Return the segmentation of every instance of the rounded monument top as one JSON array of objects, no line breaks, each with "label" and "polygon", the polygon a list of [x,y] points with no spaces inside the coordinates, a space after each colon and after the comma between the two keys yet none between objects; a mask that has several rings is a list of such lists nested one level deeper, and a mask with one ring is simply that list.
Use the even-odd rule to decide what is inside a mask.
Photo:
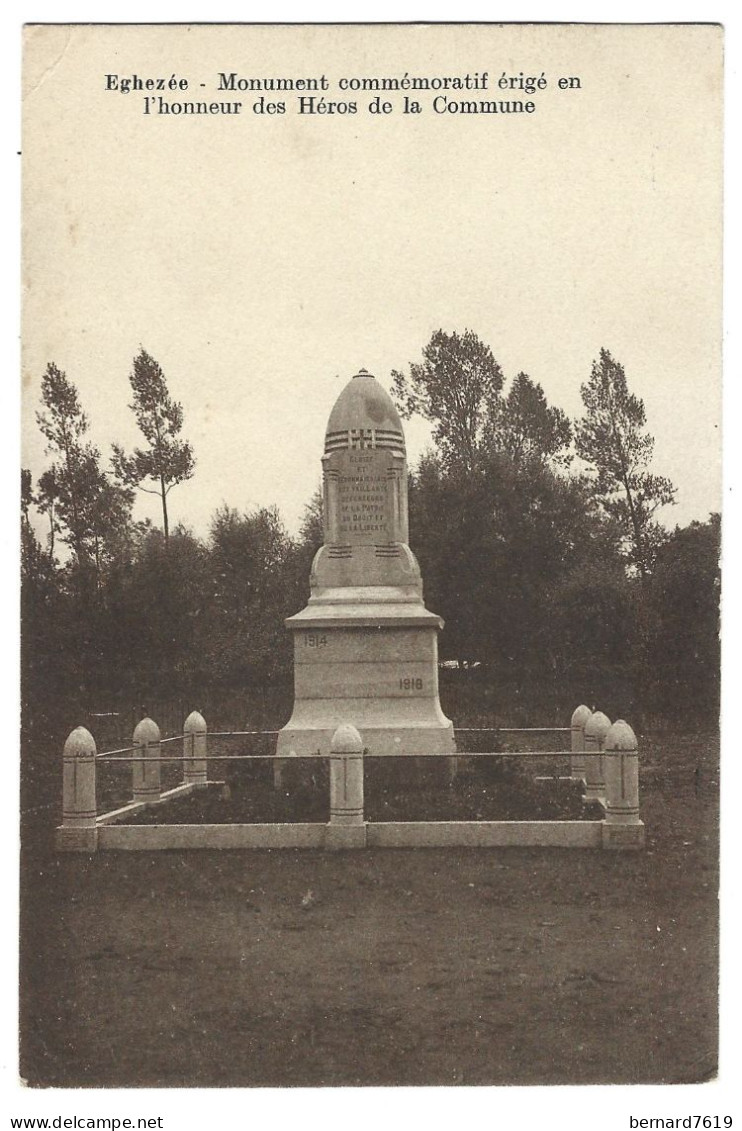
[{"label": "rounded monument top", "polygon": [[199,712],[194,710],[189,715],[185,721],[184,726],[184,733],[205,733],[207,730],[207,726],[203,717]]},{"label": "rounded monument top", "polygon": [[79,726],[71,732],[66,741],[64,747],[64,758],[80,758],[91,757],[96,754],[96,746],[95,741],[91,733],[85,727]]},{"label": "rounded monument top", "polygon": [[353,726],[349,724],[341,724],[335,731],[332,737],[331,744],[331,753],[335,754],[358,755],[362,755],[363,751],[363,742],[359,731]]},{"label": "rounded monument top", "polygon": [[638,745],[635,733],[631,727],[623,720],[617,720],[611,727],[606,736],[605,741],[605,748],[609,750],[618,751],[635,751]]},{"label": "rounded monument top", "polygon": [[133,743],[140,744],[155,743],[159,742],[161,737],[159,728],[155,722],[149,717],[145,717],[136,725],[133,735]]},{"label": "rounded monument top", "polygon": [[325,437],[325,454],[348,448],[378,448],[398,450],[404,454],[404,437],[401,420],[390,396],[371,374],[361,368],[340,393],[330,414]]},{"label": "rounded monument top", "polygon": [[571,727],[576,729],[579,728],[583,728],[592,713],[589,707],[583,704],[576,708],[571,718]]},{"label": "rounded monument top", "polygon": [[586,737],[595,738],[602,740],[608,732],[611,726],[610,720],[603,712],[597,711],[592,713],[586,722],[584,732]]}]

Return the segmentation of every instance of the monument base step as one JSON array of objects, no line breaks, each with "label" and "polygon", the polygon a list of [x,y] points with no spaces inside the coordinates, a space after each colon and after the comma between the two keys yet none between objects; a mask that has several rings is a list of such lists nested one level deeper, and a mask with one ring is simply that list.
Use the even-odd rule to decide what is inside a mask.
[{"label": "monument base step", "polygon": [[281,759],[299,756],[306,756],[329,753],[332,737],[340,723],[347,720],[359,730],[367,754],[374,757],[395,756],[452,755],[456,753],[452,722],[447,722],[439,726],[423,725],[418,727],[393,725],[383,726],[364,724],[363,720],[355,721],[352,713],[347,716],[336,714],[325,726],[305,727],[288,724],[278,735],[276,757]]}]

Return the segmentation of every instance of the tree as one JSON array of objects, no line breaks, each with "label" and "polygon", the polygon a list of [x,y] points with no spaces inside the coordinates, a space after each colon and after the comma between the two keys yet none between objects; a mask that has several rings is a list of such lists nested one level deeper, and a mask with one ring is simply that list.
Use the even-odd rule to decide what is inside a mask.
[{"label": "tree", "polygon": [[716,726],[718,722],[720,679],[719,607],[720,601],[720,515],[712,514],[706,524],[694,521],[684,528],[676,527],[658,552],[648,594],[647,683],[653,706],[671,726],[690,721]]},{"label": "tree", "polygon": [[[156,361],[142,348],[134,360],[130,380],[134,399],[130,407],[134,413],[140,430],[148,444],[147,448],[136,448],[131,456],[127,456],[120,445],[113,445],[113,465],[123,483],[160,496],[163,516],[163,529],[166,547],[169,541],[169,528],[167,498],[171,488],[191,478],[195,467],[193,452],[189,443],[179,438],[183,423],[183,407],[170,397],[162,370]],[[151,481],[155,487],[144,487],[144,481]]]},{"label": "tree", "polygon": [[428,452],[411,478],[410,501],[411,545],[420,561],[428,605],[447,620],[440,647],[443,658],[488,664],[498,678],[529,682],[554,677],[554,594],[585,557],[593,557],[598,546],[617,559],[609,526],[597,513],[582,479],[559,475],[538,461],[520,466],[506,451],[488,453],[474,473],[447,469],[440,457]]},{"label": "tree", "polygon": [[646,414],[642,400],[629,392],[624,368],[605,349],[601,349],[599,360],[594,362],[590,380],[580,388],[586,414],[575,424],[576,451],[592,471],[594,492],[606,514],[616,519],[623,530],[628,560],[638,571],[644,583],[649,576],[657,549],[665,534],[652,517],[659,507],[674,502],[675,489],[670,480],[650,473],[648,469],[654,449],[654,438],[645,432]]},{"label": "tree", "polygon": [[584,544],[583,552],[553,588],[551,594],[550,636],[559,674],[559,685],[567,703],[600,704],[613,717],[614,710],[633,716],[639,704],[638,691],[643,685],[638,653],[636,579],[627,577],[623,560],[609,541],[604,541],[599,535]]},{"label": "tree", "polygon": [[33,492],[33,482],[30,470],[24,468],[21,472],[21,570],[23,583],[32,583],[36,581],[42,569],[43,552],[32,526],[30,516],[30,509],[36,502]]},{"label": "tree", "polygon": [[95,494],[91,502],[90,513],[92,553],[99,585],[103,569],[108,567],[125,552],[125,547],[130,547],[134,534],[134,529],[131,519],[131,509],[133,501],[133,490],[113,481],[104,473],[99,471]]},{"label": "tree", "polygon": [[300,542],[308,547],[312,555],[324,544],[323,499],[323,492],[320,485],[315,491],[309,503],[306,505],[300,529]]},{"label": "tree", "polygon": [[25,528],[30,527],[30,508],[34,501],[32,485],[32,476],[30,470],[23,468],[21,471],[21,503],[22,523]]},{"label": "tree", "polygon": [[38,482],[35,500],[38,511],[42,514],[47,514],[49,519],[49,531],[47,537],[48,554],[50,561],[54,562],[55,544],[55,538],[59,528],[55,509],[59,494],[56,469],[53,465],[41,474]]},{"label": "tree", "polygon": [[205,545],[178,523],[170,533],[170,543],[166,549],[163,531],[146,525],[137,532],[131,555],[120,552],[113,570],[109,571],[106,597],[111,623],[116,627],[108,644],[106,665],[101,665],[114,688],[125,687],[140,703],[146,695],[201,694],[210,674],[205,659],[207,645],[205,623],[213,582]]},{"label": "tree", "polygon": [[503,374],[490,349],[468,328],[463,334],[436,331],[423,351],[423,364],[411,364],[409,377],[396,370],[392,372],[393,383],[392,394],[403,417],[408,418],[417,413],[432,422],[434,439],[446,464],[450,466],[459,465],[470,471],[476,466],[486,440],[488,420],[494,417],[503,385]]},{"label": "tree", "polygon": [[[42,380],[42,410],[36,414],[52,463],[40,478],[36,499],[39,510],[50,515],[49,552],[37,573],[41,583],[25,587],[24,622],[28,626],[24,670],[30,695],[44,695],[44,689],[65,688],[68,698],[74,687],[77,694],[88,695],[99,677],[101,653],[105,651],[111,628],[106,606],[106,574],[119,550],[120,542],[130,537],[132,490],[113,482],[100,466],[100,452],[88,439],[89,423],[74,385],[54,363],[49,364]],[[70,550],[59,565],[54,557],[56,535]],[[44,649],[50,649],[57,667],[52,669],[44,656]]]},{"label": "tree", "polygon": [[205,649],[214,681],[226,686],[264,685],[290,669],[290,640],[282,621],[301,607],[301,599],[296,588],[295,548],[282,523],[276,507],[260,508],[250,513],[241,514],[225,505],[217,511],[212,522],[209,547],[209,568],[213,581]]},{"label": "tree", "polygon": [[[44,748],[48,750],[50,733],[47,722],[80,683],[79,652],[71,646],[75,627],[71,625],[69,593],[63,589],[52,559],[37,539],[31,520],[31,507],[39,503],[33,492],[32,472],[23,468],[21,478],[21,618],[22,628],[20,656],[22,729],[26,738],[33,734],[41,738]],[[39,796],[40,766],[30,766],[25,759],[22,768],[22,789],[31,791],[35,805]]]},{"label": "tree", "polygon": [[87,590],[87,578],[93,569],[99,585],[101,567],[107,556],[104,546],[129,523],[133,492],[128,488],[112,482],[100,466],[100,451],[86,439],[89,428],[89,421],[81,406],[77,389],[54,363],[50,363],[42,380],[42,401],[45,409],[37,414],[37,421],[47,441],[46,453],[53,457],[53,464],[39,479],[39,510],[50,514],[49,558],[53,557],[55,533],[59,532],[62,540],[70,546],[76,562],[83,589]]},{"label": "tree", "polygon": [[561,409],[548,405],[541,385],[532,381],[527,374],[520,372],[515,377],[506,396],[497,403],[495,417],[491,424],[492,431],[491,442],[494,449],[506,451],[519,467],[527,463],[553,464],[565,467],[569,465],[571,458],[568,450],[571,439],[571,427],[567,416]]},{"label": "tree", "polygon": [[563,410],[549,405],[542,387],[521,371],[503,397],[503,375],[489,348],[468,330],[461,336],[438,331],[423,352],[423,365],[412,366],[409,380],[394,372],[394,393],[404,416],[419,412],[434,422],[438,451],[428,453],[410,477],[411,546],[420,559],[428,602],[447,622],[440,653],[467,666],[479,663],[489,670],[492,686],[526,688],[534,695],[556,687],[564,657],[554,628],[560,624],[555,598],[564,589],[586,555],[604,555],[613,576],[623,577],[615,520],[599,511],[585,476],[562,474],[570,463],[571,425]]},{"label": "tree", "polygon": [[87,476],[98,453],[84,438],[89,428],[88,418],[82,410],[77,389],[54,363],[49,363],[42,379],[42,402],[45,410],[37,413],[37,422],[47,442],[46,453],[57,458],[42,483],[42,493],[52,515],[52,543],[55,522],[67,527],[64,539],[71,547],[81,566],[88,558],[87,536],[89,531],[86,512],[92,497],[94,486]]}]

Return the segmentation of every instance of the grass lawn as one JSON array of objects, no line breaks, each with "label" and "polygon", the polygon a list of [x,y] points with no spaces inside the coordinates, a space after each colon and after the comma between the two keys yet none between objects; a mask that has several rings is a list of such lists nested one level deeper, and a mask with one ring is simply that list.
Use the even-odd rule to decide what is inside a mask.
[{"label": "grass lawn", "polygon": [[310,851],[111,853],[57,856],[50,851],[52,819],[44,809],[26,831],[22,871],[21,1074],[33,1086],[276,1086],[696,1082],[714,1075],[716,1067],[718,892],[718,741],[709,737],[667,735],[641,739],[641,804],[648,837],[644,852],[533,849],[381,850],[333,854]]}]

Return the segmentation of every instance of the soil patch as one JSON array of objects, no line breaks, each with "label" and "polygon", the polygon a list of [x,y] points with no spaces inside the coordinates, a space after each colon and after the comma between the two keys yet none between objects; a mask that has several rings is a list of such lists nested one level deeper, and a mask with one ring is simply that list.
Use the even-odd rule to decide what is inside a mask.
[{"label": "soil patch", "polygon": [[[459,772],[451,782],[448,759],[441,759],[441,764],[431,764],[432,759],[408,760],[413,764],[401,767],[379,759],[366,766],[364,789],[364,812],[368,821],[518,820],[601,820],[604,812],[598,803],[585,803],[582,785],[557,777],[539,778],[511,760],[492,762],[461,758]],[[274,785],[273,764],[256,762],[231,773],[232,779],[162,803],[128,818],[120,823],[139,824],[322,822],[329,821],[329,790],[327,761],[285,765],[281,786]]]}]

